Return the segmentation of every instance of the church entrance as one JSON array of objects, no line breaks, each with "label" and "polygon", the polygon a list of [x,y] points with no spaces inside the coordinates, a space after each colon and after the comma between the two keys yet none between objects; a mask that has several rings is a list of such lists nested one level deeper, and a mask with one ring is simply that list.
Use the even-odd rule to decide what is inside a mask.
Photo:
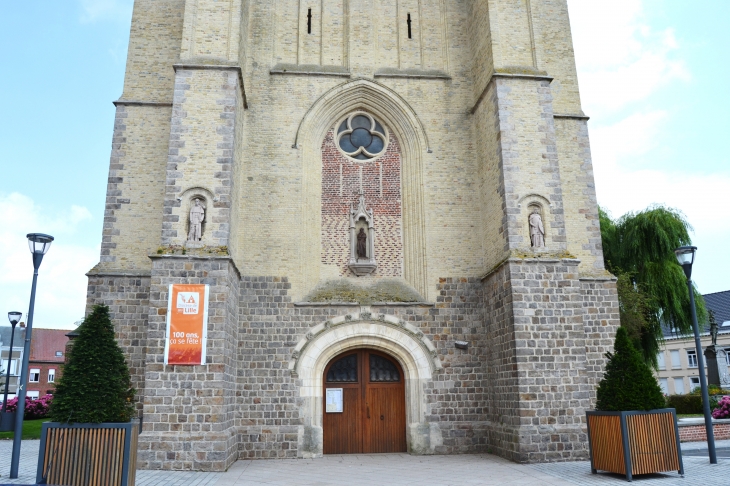
[{"label": "church entrance", "polygon": [[324,388],[323,450],[325,454],[371,453],[407,452],[404,375],[401,367],[391,356],[369,349],[348,351],[334,358],[324,370]]}]

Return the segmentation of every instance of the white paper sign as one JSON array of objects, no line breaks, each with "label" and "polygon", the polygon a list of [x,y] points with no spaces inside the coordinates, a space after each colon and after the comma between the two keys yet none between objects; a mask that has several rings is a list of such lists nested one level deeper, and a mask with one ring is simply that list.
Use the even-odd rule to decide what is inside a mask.
[{"label": "white paper sign", "polygon": [[343,413],[343,388],[327,388],[326,391],[326,413]]}]

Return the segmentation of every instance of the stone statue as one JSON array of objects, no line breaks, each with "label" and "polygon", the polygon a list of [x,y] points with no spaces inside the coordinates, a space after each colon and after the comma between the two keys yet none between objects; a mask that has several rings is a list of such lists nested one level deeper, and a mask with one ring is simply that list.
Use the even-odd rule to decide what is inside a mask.
[{"label": "stone statue", "polygon": [[358,261],[360,258],[367,259],[367,236],[363,228],[359,228],[361,229],[357,235],[357,246],[356,250]]},{"label": "stone statue", "polygon": [[537,209],[534,209],[532,213],[529,217],[530,234],[531,242],[532,247],[545,247],[544,238],[545,233],[544,229],[542,219]]},{"label": "stone statue", "polygon": [[709,315],[710,329],[710,333],[712,341],[712,345],[715,346],[717,345],[717,339],[719,328],[715,318],[714,313],[711,309],[708,313]]},{"label": "stone statue", "polygon": [[202,225],[205,215],[204,207],[202,205],[200,199],[195,199],[194,204],[190,211],[189,220],[190,227],[188,237],[188,241],[199,242],[202,237]]}]

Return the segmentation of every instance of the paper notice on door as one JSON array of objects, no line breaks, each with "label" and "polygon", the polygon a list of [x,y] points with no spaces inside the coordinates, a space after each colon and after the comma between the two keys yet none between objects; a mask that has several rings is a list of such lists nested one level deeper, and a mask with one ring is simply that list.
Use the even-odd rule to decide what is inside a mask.
[{"label": "paper notice on door", "polygon": [[343,388],[327,388],[326,391],[326,413],[343,413]]}]

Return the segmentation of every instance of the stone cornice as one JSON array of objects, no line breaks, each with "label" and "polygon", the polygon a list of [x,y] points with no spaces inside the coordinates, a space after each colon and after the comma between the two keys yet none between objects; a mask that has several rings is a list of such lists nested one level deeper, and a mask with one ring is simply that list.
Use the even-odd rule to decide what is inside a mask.
[{"label": "stone cornice", "polygon": [[140,278],[151,277],[151,272],[144,270],[137,271],[129,270],[123,270],[115,271],[111,270],[107,271],[103,270],[92,269],[84,275],[88,277],[127,277]]},{"label": "stone cornice", "polygon": [[553,114],[553,118],[563,119],[588,120],[590,119],[590,117],[583,114]]},{"label": "stone cornice", "polygon": [[515,73],[493,72],[487,82],[485,83],[485,87],[469,112],[469,114],[474,114],[478,108],[486,94],[493,80],[500,78],[522,79],[540,81],[545,81],[553,82],[554,77],[544,74],[534,73],[536,74],[524,73]]},{"label": "stone cornice", "polygon": [[391,68],[382,68],[375,71],[374,77],[409,78],[412,79],[437,79],[448,80],[452,79],[450,75],[444,71],[440,70],[405,69]]},{"label": "stone cornice", "polygon": [[111,102],[116,106],[142,106],[165,107],[170,107],[174,104],[171,102],[159,102],[155,101],[133,100],[126,100],[119,98],[121,99]]},{"label": "stone cornice", "polygon": [[238,75],[239,87],[241,90],[244,108],[244,109],[248,109],[247,99],[245,91],[245,87],[243,79],[241,66],[237,64],[219,64],[197,63],[187,63],[181,62],[172,65],[174,70],[176,73],[179,69],[186,70],[232,70],[236,71]]},{"label": "stone cornice", "polygon": [[303,75],[326,76],[351,77],[350,70],[342,66],[332,66],[308,64],[301,64],[279,63],[272,67],[269,71],[271,75]]},{"label": "stone cornice", "polygon": [[151,254],[147,256],[152,260],[160,259],[183,260],[191,260],[214,261],[216,260],[229,262],[233,267],[240,281],[241,278],[241,274],[233,258],[229,255],[203,255],[187,254],[183,255],[171,254]]}]

